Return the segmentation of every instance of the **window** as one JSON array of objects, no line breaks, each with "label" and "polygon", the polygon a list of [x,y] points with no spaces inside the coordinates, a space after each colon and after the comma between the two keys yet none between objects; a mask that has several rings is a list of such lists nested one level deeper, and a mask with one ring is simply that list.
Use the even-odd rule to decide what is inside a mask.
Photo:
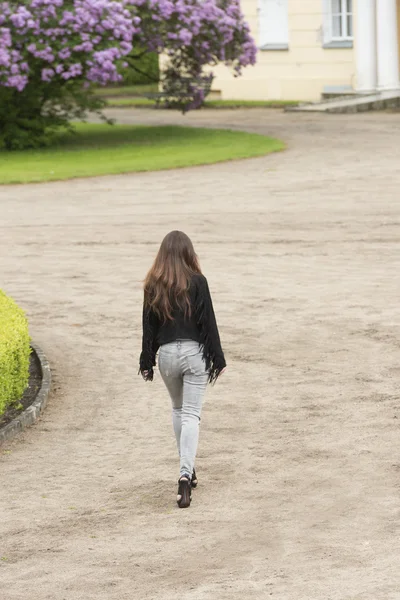
[{"label": "window", "polygon": [[347,47],[351,47],[353,39],[353,0],[323,0],[323,6],[324,24],[323,28],[324,36],[324,47],[330,48]]},{"label": "window", "polygon": [[332,35],[332,40],[336,40],[352,39],[353,35],[353,29],[352,0],[331,0]]},{"label": "window", "polygon": [[259,43],[260,49],[269,50],[288,50],[288,0],[258,0],[258,14],[259,36]]}]

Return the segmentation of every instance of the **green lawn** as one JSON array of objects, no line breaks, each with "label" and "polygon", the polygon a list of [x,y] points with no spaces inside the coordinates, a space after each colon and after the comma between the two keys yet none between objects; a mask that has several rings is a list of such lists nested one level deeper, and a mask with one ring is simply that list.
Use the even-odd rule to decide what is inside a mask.
[{"label": "green lawn", "polygon": [[205,108],[225,108],[229,109],[246,108],[283,108],[287,106],[297,106],[299,103],[299,101],[293,101],[285,100],[287,101],[273,100],[227,100],[211,100],[205,102]]},{"label": "green lawn", "polygon": [[[280,101],[276,100],[266,101],[227,100],[210,100],[205,102],[204,108],[223,109],[256,108],[283,108],[287,106],[296,106],[300,103],[297,101]],[[155,105],[155,101],[151,99],[143,97],[116,96],[116,97],[107,96],[107,104],[109,107],[134,108],[151,107]]]},{"label": "green lawn", "polygon": [[[155,105],[155,99],[150,98],[146,98],[146,94],[156,94],[158,91],[158,84],[150,84],[146,85],[138,85],[115,87],[98,88],[95,93],[106,100],[109,107],[118,107],[131,108],[151,107]],[[215,109],[222,108],[228,109],[251,108],[283,108],[287,106],[295,106],[299,105],[300,101],[261,100],[207,100],[204,105],[204,108],[211,108]]]},{"label": "green lawn", "polygon": [[127,108],[146,107],[150,107],[150,108],[155,106],[155,101],[149,98],[141,97],[120,97],[112,98],[110,97],[106,99],[108,107]]},{"label": "green lawn", "polygon": [[95,93],[99,96],[112,98],[113,97],[135,97],[158,92],[158,83],[151,83],[149,84],[133,85],[129,86],[111,87],[101,87],[97,88]]},{"label": "green lawn", "polygon": [[102,175],[144,171],[153,171],[208,164],[235,159],[242,159],[264,155],[284,149],[284,143],[278,140],[256,134],[226,130],[167,126],[163,127],[84,124],[76,124],[76,134],[59,134],[52,147],[40,150],[13,152],[0,151],[0,184],[6,184],[50,181]]}]

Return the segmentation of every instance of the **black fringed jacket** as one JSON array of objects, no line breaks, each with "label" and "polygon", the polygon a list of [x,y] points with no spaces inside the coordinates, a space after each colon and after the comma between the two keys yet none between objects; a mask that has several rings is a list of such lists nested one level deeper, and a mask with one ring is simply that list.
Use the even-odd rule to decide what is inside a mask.
[{"label": "black fringed jacket", "polygon": [[173,311],[173,320],[161,322],[151,308],[144,306],[143,311],[143,329],[142,350],[140,358],[140,371],[144,378],[151,381],[154,373],[153,369],[156,363],[156,354],[160,346],[181,339],[189,339],[199,342],[206,368],[209,373],[209,383],[215,382],[221,372],[226,366],[224,355],[221,346],[220,339],[207,279],[203,275],[197,274],[192,277],[189,292],[192,309],[192,315],[185,318],[183,312],[177,309]]}]

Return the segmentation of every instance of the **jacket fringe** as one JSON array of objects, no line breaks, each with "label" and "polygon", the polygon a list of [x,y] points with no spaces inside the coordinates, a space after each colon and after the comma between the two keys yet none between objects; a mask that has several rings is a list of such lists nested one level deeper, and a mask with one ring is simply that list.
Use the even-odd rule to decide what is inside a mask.
[{"label": "jacket fringe", "polygon": [[226,365],[224,356],[217,353],[213,343],[211,334],[212,328],[212,323],[213,319],[211,314],[212,306],[208,300],[208,296],[202,286],[199,291],[199,300],[196,311],[196,320],[199,326],[200,332],[200,348],[202,353],[206,368],[209,374],[208,383],[214,385]]},{"label": "jacket fringe", "polygon": [[154,368],[156,364],[156,354],[158,349],[156,341],[154,328],[150,321],[150,317],[151,309],[145,308],[143,312],[143,330],[142,351],[140,357],[140,361],[139,372],[145,381],[153,381],[154,373]]}]

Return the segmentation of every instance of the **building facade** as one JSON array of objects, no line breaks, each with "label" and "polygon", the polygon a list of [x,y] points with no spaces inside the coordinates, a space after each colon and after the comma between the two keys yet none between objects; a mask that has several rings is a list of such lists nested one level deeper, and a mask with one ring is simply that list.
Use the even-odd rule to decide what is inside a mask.
[{"label": "building facade", "polygon": [[224,99],[318,101],[323,93],[342,94],[353,92],[365,93],[399,89],[400,0],[242,0],[242,8],[259,48],[257,64],[244,70],[242,77],[236,79],[226,66],[215,69],[216,78],[212,89]]}]

